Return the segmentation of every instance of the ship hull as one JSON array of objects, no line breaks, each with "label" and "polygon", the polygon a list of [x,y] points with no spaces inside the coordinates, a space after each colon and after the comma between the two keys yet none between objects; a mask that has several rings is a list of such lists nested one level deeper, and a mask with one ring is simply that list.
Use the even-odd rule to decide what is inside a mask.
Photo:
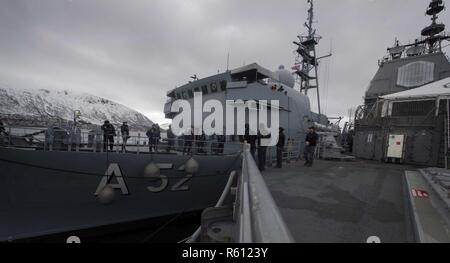
[{"label": "ship hull", "polygon": [[[199,171],[193,175],[188,175],[182,167],[190,157],[167,154],[156,155],[144,154],[53,152],[0,148],[0,241],[22,239],[118,224],[194,212],[213,206],[220,196],[231,172],[240,166],[240,155],[220,156],[193,156],[199,164]],[[96,193],[106,178],[110,184],[119,183],[118,174],[123,178],[122,188],[116,187],[113,200],[107,204],[103,204]],[[160,172],[164,177],[150,179],[143,176],[145,167],[152,162],[163,167]]]}]

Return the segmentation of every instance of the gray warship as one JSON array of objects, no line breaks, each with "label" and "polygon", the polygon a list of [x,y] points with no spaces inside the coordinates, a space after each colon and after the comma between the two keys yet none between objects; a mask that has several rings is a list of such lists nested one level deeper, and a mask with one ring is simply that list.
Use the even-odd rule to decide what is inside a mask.
[{"label": "gray warship", "polygon": [[1,184],[4,189],[1,200],[0,241],[13,241],[97,228],[105,226],[169,217],[174,215],[194,213],[214,204],[219,197],[231,171],[239,166],[239,155],[206,156],[167,154],[153,154],[142,152],[96,152],[82,142],[78,151],[71,151],[56,149],[49,150],[34,144],[21,144],[18,138],[11,138],[6,145],[0,147]]},{"label": "gray warship", "polygon": [[[379,61],[379,67],[366,92],[364,105],[358,107],[356,114],[353,144],[353,151],[356,157],[375,160],[394,161],[410,164],[444,167],[448,162],[448,139],[446,135],[448,119],[448,93],[445,88],[450,82],[450,64],[449,59],[443,51],[446,41],[450,39],[450,35],[444,32],[446,26],[438,22],[438,14],[444,10],[443,1],[432,1],[427,9],[426,14],[431,17],[432,23],[421,31],[421,37],[409,44],[402,44],[397,40],[394,46],[388,49],[389,54]],[[390,154],[389,147],[399,142],[398,154]]]},{"label": "gray warship", "polygon": [[[192,141],[192,153],[183,154],[185,141],[177,137],[172,150],[166,151],[167,143],[159,145],[160,153],[149,153],[147,145],[128,143],[126,151],[122,151],[120,136],[116,137],[112,152],[103,148],[102,133],[80,134],[79,129],[55,127],[24,135],[14,134],[19,127],[6,127],[0,148],[1,181],[3,188],[1,202],[0,240],[5,241],[27,240],[32,238],[73,232],[152,219],[170,218],[179,214],[195,213],[212,206],[217,202],[228,180],[230,172],[240,170],[242,145],[237,136],[225,136],[223,149],[218,153],[215,139],[208,137],[203,140],[202,152],[197,147],[199,141]],[[165,108],[168,117],[174,117],[169,111],[171,103],[178,98],[191,99],[194,91],[202,90],[205,97],[213,97],[223,101],[231,99],[276,99],[280,101],[280,125],[286,128],[286,135],[292,146],[290,156],[297,158],[302,147],[306,128],[327,118],[311,111],[308,97],[293,89],[295,80],[290,71],[283,69],[273,72],[256,64],[246,66],[193,82],[168,92],[169,98]],[[37,135],[43,133],[44,137],[40,141]]]},{"label": "gray warship", "polygon": [[[221,195],[231,173],[240,169],[242,164],[242,144],[238,136],[225,136],[223,141],[218,142],[216,137],[208,136],[198,140],[193,136],[186,153],[186,139],[182,137],[175,138],[168,150],[170,138],[159,145],[159,153],[150,152],[147,145],[143,145],[140,138],[130,138],[124,152],[120,135],[116,136],[111,150],[104,146],[101,132],[83,132],[82,125],[75,120],[66,127],[56,126],[41,128],[12,127],[7,124],[1,138],[0,155],[0,180],[2,188],[0,202],[0,241],[20,241],[61,234],[65,236],[82,231],[138,222],[145,220],[167,220],[182,215],[194,214],[214,205]],[[168,92],[168,100],[163,110],[167,118],[174,118],[171,108],[174,101],[183,99],[193,103],[194,93],[200,91],[205,99],[215,99],[225,104],[227,100],[279,100],[280,126],[285,128],[289,149],[289,157],[298,158],[303,147],[306,129],[313,125],[328,126],[327,116],[312,111],[308,96],[294,89],[296,81],[291,71],[281,66],[275,72],[254,63],[249,65],[188,83]],[[309,85],[315,77],[307,75],[317,64],[313,58],[317,39],[299,37],[298,50],[312,59],[302,68],[297,68],[297,74],[305,85]],[[275,150],[270,149],[268,158],[275,156]],[[337,127],[327,127],[331,130]]]}]

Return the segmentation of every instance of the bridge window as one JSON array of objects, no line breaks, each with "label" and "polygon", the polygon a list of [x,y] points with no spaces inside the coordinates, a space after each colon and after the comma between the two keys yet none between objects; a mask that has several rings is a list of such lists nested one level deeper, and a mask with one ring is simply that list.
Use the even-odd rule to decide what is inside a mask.
[{"label": "bridge window", "polygon": [[193,92],[190,88],[188,91],[188,94],[189,98],[193,98],[194,96]]},{"label": "bridge window", "polygon": [[414,62],[403,66],[398,69],[397,81],[397,85],[408,88],[412,88],[424,85],[433,81],[434,79],[434,63],[430,62],[422,61]]}]

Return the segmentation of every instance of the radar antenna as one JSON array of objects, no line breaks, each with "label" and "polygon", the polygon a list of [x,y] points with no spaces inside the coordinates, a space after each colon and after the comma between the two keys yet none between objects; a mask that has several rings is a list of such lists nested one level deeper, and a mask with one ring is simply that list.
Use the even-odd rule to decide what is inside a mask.
[{"label": "radar antenna", "polygon": [[425,14],[431,17],[432,24],[423,29],[421,33],[422,36],[426,37],[425,41],[428,45],[429,53],[438,52],[442,52],[442,40],[449,40],[450,36],[444,32],[445,28],[445,24],[441,23],[437,21],[438,17],[438,14],[442,12],[445,8],[443,0],[432,0]]},{"label": "radar antenna", "polygon": [[319,60],[331,56],[331,54],[317,58],[317,46],[322,37],[317,34],[313,26],[314,22],[314,0],[306,0],[310,7],[308,10],[308,17],[307,21],[304,25],[307,29],[307,33],[297,36],[299,41],[292,42],[297,46],[297,50],[294,52],[297,54],[294,67],[293,68],[294,72],[297,76],[297,82],[300,87],[300,91],[307,96],[310,89],[317,89],[318,113],[321,114],[321,109],[318,74]]}]

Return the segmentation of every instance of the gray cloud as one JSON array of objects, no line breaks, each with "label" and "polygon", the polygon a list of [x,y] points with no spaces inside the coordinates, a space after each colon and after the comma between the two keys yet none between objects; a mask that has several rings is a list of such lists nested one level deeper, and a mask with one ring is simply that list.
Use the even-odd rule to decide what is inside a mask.
[{"label": "gray cloud", "polygon": [[[278,1],[272,0],[257,1],[219,0],[158,0],[154,1],[134,0],[75,0],[71,1],[51,0],[1,0],[0,5],[0,84],[13,86],[66,88],[87,92],[123,103],[144,113],[154,120],[159,121],[163,119],[162,110],[167,90],[187,82],[189,76],[195,73],[204,77],[226,69],[226,53],[231,52],[231,66],[236,67],[246,63],[257,62],[266,67],[276,69],[280,63],[290,67],[294,62],[292,42],[297,34],[304,30],[302,25],[306,18],[307,1],[293,0]],[[392,45],[396,36],[405,43],[418,37],[421,29],[430,22],[423,14],[429,1],[419,0],[339,0],[316,0],[317,30],[324,37],[319,48],[324,55],[333,46],[333,58],[323,62],[321,68],[323,103],[329,115],[345,115],[350,107],[360,104],[365,90],[377,68],[377,60],[385,54],[387,46]],[[444,12],[440,19],[450,26],[450,16]]]}]

